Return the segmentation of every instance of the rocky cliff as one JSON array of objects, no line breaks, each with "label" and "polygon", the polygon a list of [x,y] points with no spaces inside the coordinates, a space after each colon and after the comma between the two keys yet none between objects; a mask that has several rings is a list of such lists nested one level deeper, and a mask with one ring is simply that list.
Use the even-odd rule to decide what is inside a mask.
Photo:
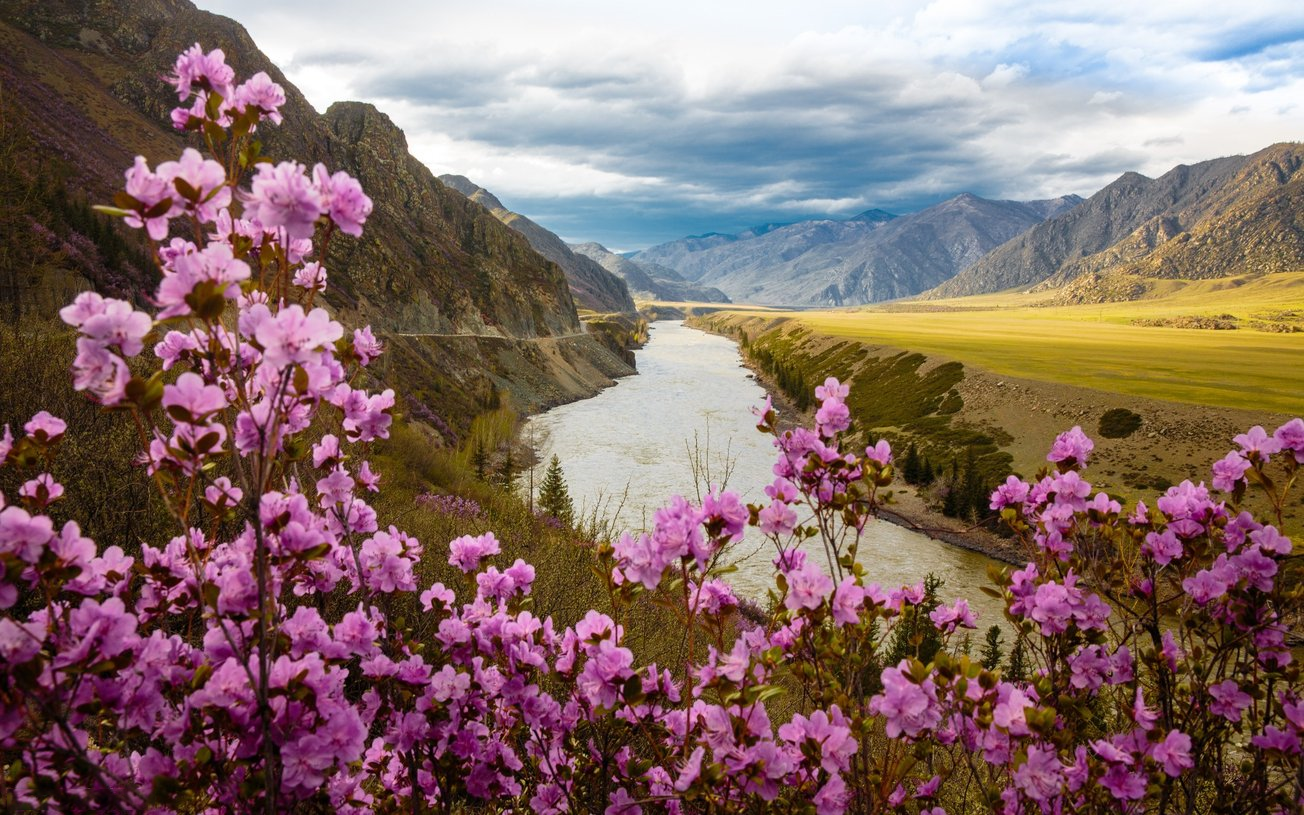
[{"label": "rocky cliff", "polygon": [[[584,337],[563,271],[480,206],[438,182],[428,169],[409,154],[403,134],[381,111],[361,103],[339,103],[321,116],[260,51],[239,23],[199,10],[184,0],[145,0],[139,3],[0,0],[0,103],[4,116],[0,136],[9,147],[34,149],[36,158],[5,156],[6,168],[22,178],[6,177],[6,190],[18,185],[31,194],[20,202],[7,198],[0,222],[19,226],[4,243],[57,244],[85,249],[74,258],[60,246],[34,271],[9,251],[0,256],[0,293],[14,310],[49,310],[49,288],[75,288],[80,279],[111,292],[149,290],[152,277],[138,237],[86,214],[86,204],[108,201],[137,152],[152,163],[175,156],[190,138],[171,131],[168,116],[176,97],[162,81],[179,52],[194,43],[221,49],[241,77],[263,70],[286,88],[285,124],[260,130],[265,155],[327,165],[358,177],[376,205],[362,238],[333,240],[324,263],[330,274],[329,306],[349,323],[369,322],[392,342],[396,354],[385,369],[396,383],[427,400],[423,410],[449,416],[455,426],[508,389],[525,408],[585,395],[630,369]],[[570,353],[591,360],[582,367],[605,372],[578,386],[576,377],[550,375],[548,358],[523,344],[564,341]],[[539,363],[535,388],[512,389],[500,361],[510,356]],[[113,263],[99,244],[116,240],[127,247]],[[462,347],[482,340],[493,344],[494,352]]]},{"label": "rocky cliff", "polygon": [[484,207],[502,222],[523,236],[537,252],[558,265],[565,275],[577,306],[596,312],[605,313],[619,312],[633,315],[636,310],[625,281],[605,269],[589,258],[575,253],[555,234],[523,215],[509,210],[491,193],[463,176],[443,175],[438,178],[446,186],[458,191],[474,202]]}]

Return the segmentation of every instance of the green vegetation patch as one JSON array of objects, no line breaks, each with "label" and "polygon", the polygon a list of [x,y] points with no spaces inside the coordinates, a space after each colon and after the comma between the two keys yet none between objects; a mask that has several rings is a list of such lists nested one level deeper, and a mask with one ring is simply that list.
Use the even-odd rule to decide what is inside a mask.
[{"label": "green vegetation patch", "polygon": [[1100,419],[1098,429],[1100,435],[1106,438],[1114,439],[1125,438],[1131,435],[1142,426],[1143,420],[1140,415],[1126,408],[1115,408],[1105,412]]}]

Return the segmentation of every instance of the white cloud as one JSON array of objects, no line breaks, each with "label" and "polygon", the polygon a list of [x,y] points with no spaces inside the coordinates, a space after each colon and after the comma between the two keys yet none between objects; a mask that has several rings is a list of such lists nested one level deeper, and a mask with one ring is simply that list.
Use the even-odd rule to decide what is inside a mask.
[{"label": "white cloud", "polygon": [[207,0],[208,8],[237,18],[319,109],[345,97],[376,101],[406,132],[414,153],[436,171],[467,174],[510,202],[543,202],[559,217],[594,217],[592,238],[602,239],[603,210],[590,207],[565,216],[567,202],[610,196],[610,219],[661,202],[701,221],[695,232],[713,229],[712,215],[839,212],[875,206],[901,211],[968,189],[989,196],[1021,198],[1092,192],[1128,168],[1154,175],[1180,163],[1253,150],[1304,133],[1304,46],[1288,33],[1304,31],[1304,7],[1291,0],[1270,0],[1214,9],[1173,1],[1110,0],[1070,6],[1056,0],[938,0],[931,2],[837,0],[624,4],[586,0],[550,4],[513,0],[488,5],[375,2],[363,13],[345,0],[292,0],[269,7],[246,0]]}]

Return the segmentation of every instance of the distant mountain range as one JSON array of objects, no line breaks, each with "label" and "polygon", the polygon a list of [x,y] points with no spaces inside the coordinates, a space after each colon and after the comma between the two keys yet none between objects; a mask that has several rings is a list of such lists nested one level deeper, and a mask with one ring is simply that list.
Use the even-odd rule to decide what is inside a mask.
[{"label": "distant mountain range", "polygon": [[961,296],[1017,288],[1060,289],[1063,303],[1132,299],[1145,293],[1155,278],[1213,278],[1241,274],[1304,269],[1304,144],[1277,144],[1253,154],[1178,166],[1154,180],[1130,171],[1076,207],[1026,231],[923,296],[930,298]]},{"label": "distant mountain range", "polygon": [[713,234],[687,238],[655,246],[634,255],[633,261],[669,267],[690,281],[717,287],[738,302],[790,305],[854,305],[912,296],[942,283],[978,261],[986,253],[1041,222],[1075,208],[1083,199],[1074,195],[1042,201],[993,201],[966,193],[916,213],[900,217],[875,209],[846,220],[815,220],[753,228],[736,235]]},{"label": "distant mountain range", "polygon": [[600,244],[590,242],[570,246],[574,252],[591,259],[626,282],[631,290],[640,298],[667,301],[684,301],[722,303],[730,302],[730,298],[720,289],[686,280],[679,272],[656,263],[645,262],[642,258],[632,259],[612,252]]},{"label": "distant mountain range", "polygon": [[558,265],[564,272],[577,306],[597,312],[620,312],[633,313],[636,309],[625,280],[609,271],[590,258],[573,252],[559,237],[525,216],[508,210],[493,194],[463,176],[457,175],[443,175],[438,178],[444,185],[459,192],[487,209],[502,222],[523,236],[537,252]]}]

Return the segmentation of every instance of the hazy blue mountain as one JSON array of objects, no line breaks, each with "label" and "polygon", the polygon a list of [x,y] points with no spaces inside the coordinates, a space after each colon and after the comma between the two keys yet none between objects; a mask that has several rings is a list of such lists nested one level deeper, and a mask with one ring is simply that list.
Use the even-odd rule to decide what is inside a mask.
[{"label": "hazy blue mountain", "polygon": [[591,242],[569,246],[575,253],[590,258],[608,271],[623,279],[635,296],[647,299],[674,301],[717,302],[730,302],[729,298],[719,289],[687,281],[675,270],[650,263],[630,259],[610,251],[600,244]]},{"label": "hazy blue mountain", "polygon": [[443,184],[459,192],[487,209],[503,223],[523,236],[535,251],[558,265],[564,273],[577,306],[598,312],[620,312],[633,313],[636,309],[625,281],[589,258],[575,253],[556,235],[527,217],[509,210],[491,193],[462,175],[443,175],[438,178]]},{"label": "hazy blue mountain", "polygon": [[847,220],[812,220],[720,238],[679,240],[653,247],[633,257],[637,262],[651,262],[673,268],[688,279],[720,288],[734,301],[790,305],[852,305],[906,297],[934,287],[977,261],[986,253],[1033,226],[1081,201],[1077,196],[1034,202],[994,201],[965,193],[922,211],[900,217],[880,210],[870,210]]}]

